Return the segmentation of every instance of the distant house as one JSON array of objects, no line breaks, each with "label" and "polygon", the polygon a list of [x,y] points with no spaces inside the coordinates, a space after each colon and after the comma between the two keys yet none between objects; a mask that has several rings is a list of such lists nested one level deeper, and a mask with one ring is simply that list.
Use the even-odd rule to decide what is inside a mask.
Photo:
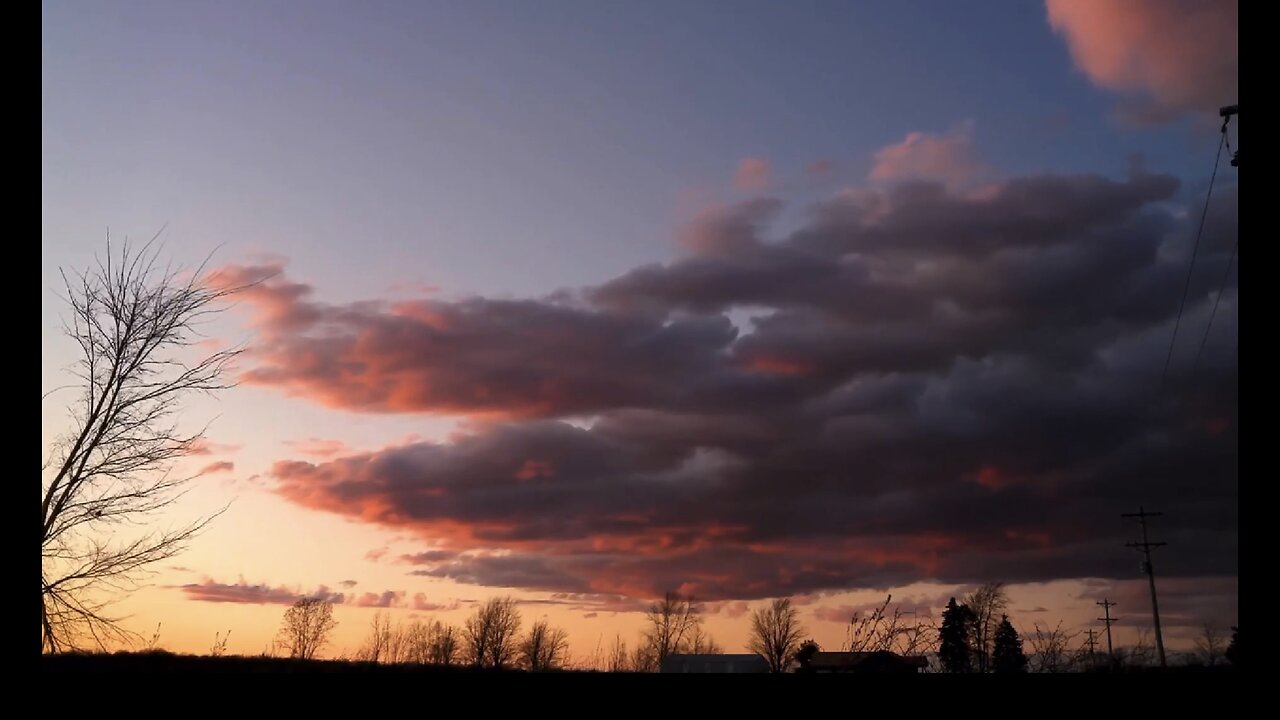
[{"label": "distant house", "polygon": [[811,673],[881,673],[900,674],[917,673],[926,667],[928,662],[926,658],[921,656],[902,656],[888,651],[876,651],[872,652],[818,652],[813,655],[808,666]]},{"label": "distant house", "polygon": [[769,673],[769,663],[758,654],[674,654],[667,657],[660,666],[660,673]]}]

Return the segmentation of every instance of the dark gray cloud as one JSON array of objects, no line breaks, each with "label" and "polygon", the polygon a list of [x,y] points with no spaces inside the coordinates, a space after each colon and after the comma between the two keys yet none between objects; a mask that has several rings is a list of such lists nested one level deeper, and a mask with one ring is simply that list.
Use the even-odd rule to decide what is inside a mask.
[{"label": "dark gray cloud", "polygon": [[[688,254],[668,264],[643,267],[594,288],[527,301],[460,300],[329,305],[313,300],[311,289],[278,276],[255,290],[267,340],[247,378],[341,408],[369,411],[467,413],[480,418],[448,443],[421,443],[273,467],[279,493],[302,505],[423,533],[434,549],[402,557],[420,575],[488,586],[643,599],[676,587],[715,601],[850,588],[881,588],[922,580],[956,583],[1130,576],[1134,560],[1122,545],[1134,532],[1118,515],[1145,503],[1167,512],[1159,530],[1173,548],[1162,571],[1173,579],[1236,574],[1238,490],[1238,283],[1230,281],[1202,357],[1195,356],[1237,228],[1235,187],[1220,191],[1205,234],[1169,382],[1160,380],[1196,219],[1173,177],[1137,173],[1123,182],[1091,175],[1020,178],[963,193],[920,181],[847,194],[814,208],[807,223],[778,237],[768,235],[780,202],[762,199],[705,214],[683,237]],[[728,317],[746,312],[756,317],[741,333]]]}]

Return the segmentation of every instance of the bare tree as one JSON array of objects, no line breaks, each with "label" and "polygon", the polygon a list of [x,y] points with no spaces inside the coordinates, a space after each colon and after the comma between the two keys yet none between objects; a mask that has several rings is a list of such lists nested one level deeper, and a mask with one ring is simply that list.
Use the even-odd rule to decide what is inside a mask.
[{"label": "bare tree", "polygon": [[545,620],[540,620],[534,623],[525,639],[521,642],[519,650],[520,658],[523,667],[532,672],[538,672],[558,669],[563,666],[568,652],[567,631],[552,626]]},{"label": "bare tree", "polygon": [[415,621],[400,630],[400,644],[398,656],[400,662],[451,666],[456,663],[459,647],[459,633],[457,628],[435,621]]},{"label": "bare tree", "polygon": [[461,647],[461,633],[458,628],[451,625],[436,622],[432,625],[430,637],[430,663],[443,666],[452,666],[457,662]]},{"label": "bare tree", "polygon": [[1132,645],[1116,652],[1116,659],[1120,665],[1125,665],[1131,667],[1148,667],[1156,658],[1156,649],[1151,640],[1151,628],[1137,628],[1137,634]]},{"label": "bare tree", "polygon": [[415,620],[402,629],[402,642],[401,661],[416,664],[430,664],[431,627],[433,623],[429,621],[425,622]]},{"label": "bare tree", "polygon": [[660,666],[669,655],[683,652],[694,628],[701,625],[702,619],[698,606],[692,597],[682,596],[674,592],[667,592],[662,600],[651,605],[646,615],[647,628],[642,636],[655,665]]},{"label": "bare tree", "polygon": [[983,584],[964,599],[964,603],[973,611],[975,618],[971,634],[971,645],[976,661],[975,665],[978,672],[988,672],[990,668],[990,661],[995,632],[1008,608],[1009,601],[1003,582]]},{"label": "bare tree", "polygon": [[606,662],[606,668],[609,673],[618,673],[628,671],[630,666],[628,656],[626,644],[622,639],[620,635],[615,635],[614,640],[609,652]]},{"label": "bare tree", "polygon": [[1038,623],[1034,623],[1032,632],[1022,632],[1023,637],[1033,650],[1029,658],[1030,671],[1040,673],[1057,673],[1070,672],[1074,667],[1076,660],[1070,648],[1071,641],[1080,634],[1064,630],[1061,621],[1053,628],[1043,627]]},{"label": "bare tree", "polygon": [[369,634],[356,654],[357,659],[370,662],[392,664],[408,661],[408,656],[414,651],[411,646],[415,639],[412,635],[418,629],[413,626],[407,628],[399,623],[393,625],[389,614],[382,611],[376,611],[372,619]]},{"label": "bare tree", "polygon": [[631,655],[629,664],[631,672],[644,673],[649,673],[658,671],[660,665],[656,655],[652,646],[646,642],[637,645]]},{"label": "bare tree", "polygon": [[1212,666],[1217,664],[1223,657],[1227,642],[1225,635],[1220,629],[1208,624],[1203,624],[1202,633],[1194,642],[1198,659],[1206,665]]},{"label": "bare tree", "polygon": [[328,641],[330,633],[338,624],[333,618],[333,604],[324,598],[302,598],[286,611],[278,636],[278,645],[288,651],[290,657],[304,659],[313,659]]},{"label": "bare tree", "polygon": [[42,464],[42,652],[90,646],[102,648],[108,640],[124,641],[133,636],[106,613],[110,604],[135,587],[152,565],[180,553],[213,516],[176,528],[136,532],[154,513],[173,504],[192,477],[171,475],[174,463],[196,449],[203,433],[183,433],[176,422],[180,404],[189,394],[225,389],[224,371],[241,350],[237,347],[190,359],[202,323],[232,289],[214,289],[203,275],[203,265],[190,274],[161,264],[150,243],[137,251],[126,243],[117,250],[108,242],[105,258],[83,274],[62,273],[70,311],[63,330],[75,342],[80,356],[72,372],[76,382],[62,388],[79,392],[68,411],[71,430],[56,440]]},{"label": "bare tree", "polygon": [[694,654],[715,655],[724,653],[723,647],[718,644],[715,640],[704,628],[701,624],[696,624],[691,629],[680,651]]},{"label": "bare tree", "polygon": [[492,668],[502,668],[510,665],[517,655],[518,635],[521,619],[514,598],[493,598],[477,609],[474,615],[467,619],[462,633],[468,660],[474,665]]},{"label": "bare tree", "polygon": [[772,601],[769,606],[757,609],[752,613],[751,634],[748,646],[750,650],[762,656],[769,664],[771,673],[783,673],[792,661],[806,632],[799,620],[799,610],[794,606],[789,598],[780,598]]},{"label": "bare tree", "polygon": [[911,611],[905,611],[898,605],[889,612],[892,597],[890,593],[884,602],[865,615],[860,613],[853,616],[847,629],[844,650],[848,652],[865,652],[882,651],[914,656],[923,655],[936,650],[939,634],[932,617]]}]

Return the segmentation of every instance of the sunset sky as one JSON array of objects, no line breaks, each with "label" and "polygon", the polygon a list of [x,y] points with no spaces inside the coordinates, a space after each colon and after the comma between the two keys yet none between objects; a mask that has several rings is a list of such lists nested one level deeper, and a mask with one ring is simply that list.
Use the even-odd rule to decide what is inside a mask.
[{"label": "sunset sky", "polygon": [[[985,581],[1010,582],[1014,624],[1094,625],[1102,596],[1117,600],[1119,642],[1151,622],[1128,511],[1160,509],[1156,564],[1167,644],[1186,648],[1202,624],[1236,624],[1238,553],[1238,295],[1235,269],[1198,353],[1237,234],[1237,170],[1221,161],[1167,382],[1160,380],[1219,139],[1217,108],[1238,101],[1236,1],[774,1],[126,2],[44,1],[42,29],[42,390],[64,385],[77,348],[60,334],[60,268],[85,268],[112,238],[148,239],[163,227],[164,255],[191,266],[211,255],[212,283],[261,281],[210,327],[207,348],[246,343],[234,390],[185,405],[190,428],[211,421],[203,451],[182,466],[205,474],[159,524],[168,527],[230,506],[189,549],[119,607],[129,626],[174,651],[204,652],[230,628],[230,653],[259,653],[270,644],[287,603],[319,592],[339,602],[333,656],[355,650],[374,612],[460,622],[480,599],[511,593],[528,621],[544,616],[567,629],[578,660],[620,635],[633,644],[647,602],[670,588],[707,600],[708,630],[730,652],[744,650],[750,609],[777,595],[796,598],[812,637],[837,650],[850,615],[891,593],[907,607],[937,614],[947,599]],[[68,425],[69,390],[42,400],[42,456]]]}]

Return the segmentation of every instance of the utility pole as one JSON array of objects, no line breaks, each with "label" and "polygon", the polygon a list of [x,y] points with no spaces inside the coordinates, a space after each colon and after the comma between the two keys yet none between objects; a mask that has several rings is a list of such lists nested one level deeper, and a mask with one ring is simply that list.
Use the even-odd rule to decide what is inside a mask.
[{"label": "utility pole", "polygon": [[1225,106],[1220,109],[1220,115],[1223,119],[1222,132],[1224,136],[1224,141],[1227,145],[1228,152],[1231,158],[1230,161],[1231,166],[1238,167],[1238,151],[1232,151],[1230,147],[1229,141],[1225,138],[1228,125],[1232,116],[1238,115],[1238,104]]},{"label": "utility pole", "polygon": [[1103,601],[1097,601],[1095,604],[1103,607],[1105,617],[1097,619],[1104,622],[1107,636],[1109,661],[1114,665],[1115,661],[1112,639],[1111,625],[1116,621],[1110,615],[1110,608],[1117,604],[1108,600],[1110,599],[1105,597]]},{"label": "utility pole", "polygon": [[1127,547],[1138,549],[1144,554],[1142,569],[1148,577],[1152,603],[1153,621],[1158,655],[1161,667],[1167,667],[1166,657],[1162,637],[1153,565],[1151,559],[1151,549],[1167,545],[1165,542],[1151,542],[1148,537],[1147,518],[1163,516],[1161,512],[1147,512],[1141,505],[1138,513],[1121,514],[1127,518],[1137,518],[1142,530],[1142,541],[1126,543]]},{"label": "utility pole", "polygon": [[1088,649],[1088,659],[1090,670],[1096,669],[1097,665],[1096,660],[1096,640],[1097,632],[1091,628],[1087,628],[1086,633],[1087,637],[1086,642]]}]

